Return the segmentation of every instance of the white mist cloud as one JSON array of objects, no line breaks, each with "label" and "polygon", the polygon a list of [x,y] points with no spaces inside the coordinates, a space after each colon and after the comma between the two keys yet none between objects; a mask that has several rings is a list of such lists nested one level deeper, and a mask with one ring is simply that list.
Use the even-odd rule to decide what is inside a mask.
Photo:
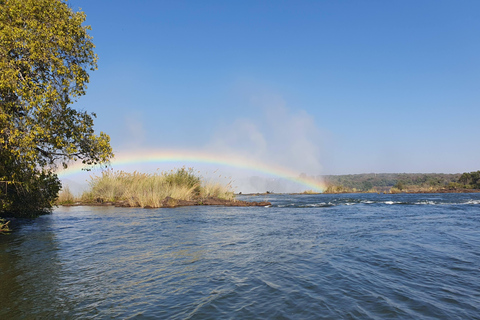
[{"label": "white mist cloud", "polygon": [[[242,159],[251,160],[252,163],[261,163],[274,168],[284,168],[291,172],[287,178],[297,178],[302,172],[312,177],[322,174],[321,155],[324,135],[317,126],[315,119],[312,115],[301,109],[289,108],[281,97],[261,94],[251,99],[242,113],[241,117],[236,117],[220,123],[206,143],[201,143],[194,137],[189,137],[190,141],[196,141],[196,147],[179,145],[172,149],[173,153],[177,149],[181,154],[183,149],[193,153],[219,155],[223,158]],[[204,163],[193,160],[176,163],[135,163],[134,168],[114,167],[121,170],[132,171],[153,172],[157,169],[166,170],[184,165],[195,167],[206,178],[223,183],[232,181],[237,191],[248,192],[264,192],[268,190],[275,192],[297,192],[305,190],[309,187],[255,170],[253,165],[251,170],[233,166],[222,167],[217,164]],[[122,154],[136,154],[142,150],[146,153],[151,154],[160,153],[166,150],[160,141],[144,150],[147,137],[148,126],[144,127],[141,114],[131,113],[125,116],[125,122],[122,132],[117,136],[118,146],[115,150],[118,156]]]},{"label": "white mist cloud", "polygon": [[253,119],[239,118],[230,123],[222,125],[218,128],[210,143],[206,146],[208,150],[219,152],[230,155],[240,155],[244,157],[253,157],[256,159],[260,159],[265,158],[267,149],[267,141],[266,141],[263,133]]},{"label": "white mist cloud", "polygon": [[249,116],[234,120],[230,123],[226,123],[220,126],[206,147],[213,152],[220,152],[228,155],[246,157],[269,164],[282,166],[291,169],[299,174],[303,172],[309,175],[318,175],[322,172],[321,154],[322,137],[313,117],[303,110],[292,110],[287,108],[285,102],[276,96],[272,97],[263,96],[251,100],[258,108],[258,112]]},{"label": "white mist cloud", "polygon": [[146,131],[144,127],[143,123],[141,119],[141,114],[135,113],[131,113],[126,115],[124,119],[125,123],[125,130],[121,134],[123,138],[121,141],[122,149],[124,148],[133,149],[141,147],[145,143],[146,137]]}]

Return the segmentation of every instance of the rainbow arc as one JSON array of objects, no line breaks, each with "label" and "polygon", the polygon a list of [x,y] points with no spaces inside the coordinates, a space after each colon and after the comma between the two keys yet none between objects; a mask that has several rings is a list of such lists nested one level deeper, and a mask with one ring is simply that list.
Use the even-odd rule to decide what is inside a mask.
[{"label": "rainbow arc", "polygon": [[[192,163],[214,165],[219,165],[229,167],[252,170],[261,173],[295,182],[318,192],[323,192],[325,188],[323,183],[307,177],[299,177],[296,172],[288,168],[272,164],[268,164],[251,159],[235,156],[230,156],[219,154],[202,152],[182,151],[162,151],[156,152],[146,151],[144,152],[137,152],[129,154],[121,154],[115,157],[111,162],[112,167],[128,165],[143,164],[176,163],[182,165],[186,163]],[[82,171],[81,165],[74,165],[65,170],[58,172],[59,177],[64,178]]]}]

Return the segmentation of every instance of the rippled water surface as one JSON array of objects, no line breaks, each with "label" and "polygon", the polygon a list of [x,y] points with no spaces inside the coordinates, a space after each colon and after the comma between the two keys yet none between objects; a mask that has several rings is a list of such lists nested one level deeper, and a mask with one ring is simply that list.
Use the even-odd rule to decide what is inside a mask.
[{"label": "rippled water surface", "polygon": [[270,200],[273,206],[256,208],[188,207],[169,209],[151,209],[96,207],[60,207],[51,214],[26,223],[16,233],[0,236],[0,318],[60,318],[259,319],[480,319],[480,194],[368,195],[274,195],[243,198],[251,200]]}]

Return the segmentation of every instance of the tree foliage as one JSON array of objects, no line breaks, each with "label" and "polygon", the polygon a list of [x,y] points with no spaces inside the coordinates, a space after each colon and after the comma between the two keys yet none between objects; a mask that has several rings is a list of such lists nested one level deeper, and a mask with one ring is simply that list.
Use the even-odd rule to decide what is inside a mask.
[{"label": "tree foliage", "polygon": [[340,186],[350,190],[366,191],[373,187],[379,190],[385,190],[393,187],[401,191],[405,189],[414,188],[429,188],[468,189],[480,189],[480,171],[460,174],[420,173],[396,173],[364,174],[342,175],[328,175],[323,177],[324,181],[330,186]]},{"label": "tree foliage", "polygon": [[343,186],[347,188],[366,191],[373,187],[379,189],[387,189],[394,187],[400,190],[410,186],[423,187],[430,187],[439,188],[447,186],[450,182],[457,182],[461,174],[445,174],[431,173],[427,174],[421,173],[384,173],[376,174],[372,173],[370,174],[336,175],[330,175],[324,176],[324,180],[328,185]]},{"label": "tree foliage", "polygon": [[53,170],[59,165],[66,167],[70,161],[80,160],[87,166],[107,162],[113,155],[108,136],[102,132],[96,136],[93,127],[93,119],[96,115],[74,109],[70,106],[79,97],[84,95],[89,81],[89,72],[97,69],[97,59],[91,37],[88,33],[89,26],[83,26],[86,15],[82,12],[75,12],[62,0],[0,0],[0,180],[9,186],[6,190],[2,189],[0,193],[2,204],[0,211],[25,211],[19,203],[19,198],[28,200],[27,211],[49,208],[58,193],[59,182]]},{"label": "tree foliage", "polygon": [[468,188],[480,189],[480,171],[474,171],[476,172],[464,173],[462,174],[458,181],[460,183],[464,185]]}]

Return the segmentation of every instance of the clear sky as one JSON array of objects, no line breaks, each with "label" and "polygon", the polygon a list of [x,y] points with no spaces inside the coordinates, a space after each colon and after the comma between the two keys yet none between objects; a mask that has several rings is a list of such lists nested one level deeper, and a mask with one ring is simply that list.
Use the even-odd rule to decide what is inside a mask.
[{"label": "clear sky", "polygon": [[451,173],[480,170],[480,1],[142,1],[70,0],[69,5],[76,10],[80,7],[86,13],[99,59],[99,69],[91,74],[91,81],[86,95],[79,100],[75,107],[97,113],[95,129],[109,134],[115,151],[121,154],[140,150],[191,150],[219,152],[256,158],[312,175],[381,172],[436,172]]}]

